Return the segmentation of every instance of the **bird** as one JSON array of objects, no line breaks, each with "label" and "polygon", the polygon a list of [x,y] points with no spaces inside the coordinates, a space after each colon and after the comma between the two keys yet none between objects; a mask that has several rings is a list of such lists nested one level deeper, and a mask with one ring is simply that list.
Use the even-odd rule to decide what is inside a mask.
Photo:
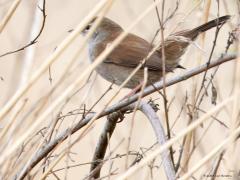
[{"label": "bird", "polygon": [[[132,72],[142,61],[149,53],[152,49],[153,45],[144,39],[130,32],[123,40],[103,61],[96,69],[97,73],[101,75],[106,80],[117,85],[121,85],[128,77]],[[173,72],[174,69],[179,68],[184,68],[179,63],[182,56],[186,51],[187,47],[198,37],[198,35],[214,27],[223,25],[230,19],[231,15],[226,15],[210,21],[192,29],[179,31],[171,34],[164,39],[165,71],[166,73]],[[125,30],[121,26],[112,20],[104,16],[100,23],[93,33],[88,42],[88,50],[90,61],[93,62],[104,50],[110,44]],[[124,88],[134,89],[142,83],[144,76],[144,68],[147,67],[148,71],[148,76],[147,85],[151,85],[162,79],[163,73],[162,50],[162,44],[157,49],[146,61],[133,77],[125,84]],[[85,28],[82,32],[83,36],[90,30],[97,17],[95,17]]]}]

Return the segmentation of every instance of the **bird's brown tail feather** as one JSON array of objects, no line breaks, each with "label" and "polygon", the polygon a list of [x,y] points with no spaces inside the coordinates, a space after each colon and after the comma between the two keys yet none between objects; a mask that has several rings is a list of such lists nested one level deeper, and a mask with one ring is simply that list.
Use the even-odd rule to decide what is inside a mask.
[{"label": "bird's brown tail feather", "polygon": [[230,15],[226,15],[224,16],[223,16],[208,22],[189,31],[183,32],[183,34],[182,35],[193,40],[201,33],[206,31],[212,28],[223,24],[227,22],[231,17]]},{"label": "bird's brown tail feather", "polygon": [[225,21],[227,21],[232,17],[229,15],[225,15],[227,16],[223,16],[208,22],[200,26],[195,28],[194,30],[193,28],[193,31],[204,32],[212,28],[223,24],[227,22]]}]

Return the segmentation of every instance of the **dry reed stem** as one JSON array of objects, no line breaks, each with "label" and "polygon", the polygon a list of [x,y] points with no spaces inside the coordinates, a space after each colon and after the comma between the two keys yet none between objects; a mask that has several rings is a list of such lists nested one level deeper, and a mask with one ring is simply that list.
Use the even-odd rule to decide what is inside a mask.
[{"label": "dry reed stem", "polygon": [[164,145],[160,147],[155,150],[141,161],[140,163],[130,168],[124,173],[117,178],[117,180],[120,180],[128,178],[139,169],[145,165],[159,154],[166,150],[176,142],[187,134],[195,129],[210,117],[211,117],[211,115],[219,111],[220,110],[229,103],[233,101],[234,98],[236,98],[236,95],[228,98],[222,102],[217,105],[217,106],[213,108],[206,114],[205,114],[187,127],[176,136],[171,139]]},{"label": "dry reed stem", "polygon": [[[234,141],[237,136],[239,135],[240,131],[240,127],[237,128],[231,132],[229,136],[218,145],[211,151],[200,161],[185,174],[181,177],[178,179],[181,180],[189,179],[190,176],[204,165],[213,157],[225,150],[225,149],[230,142]],[[234,96],[236,97],[235,98],[240,95],[238,94]]]},{"label": "dry reed stem", "polygon": [[7,13],[4,17],[0,24],[0,34],[1,34],[7,24],[15,12],[17,8],[21,1],[22,0],[15,0],[12,4]]},{"label": "dry reed stem", "polygon": [[[204,10],[203,23],[206,23],[208,20],[209,15],[210,11],[211,4],[212,0],[207,0],[206,5]],[[204,45],[205,39],[205,34],[207,33],[203,32],[201,36],[201,45]]]},{"label": "dry reed stem", "polygon": [[[36,45],[34,45],[29,47],[28,47],[24,53],[22,69],[19,85],[20,86],[21,86],[28,82],[28,81],[32,67],[33,62],[36,50]],[[43,12],[38,10],[40,8],[45,10],[43,6],[45,5],[43,1],[44,0],[39,0],[41,1],[37,2],[33,13],[34,15],[32,19],[33,19],[31,25],[31,29],[29,33],[28,41],[31,42],[36,36],[39,32],[38,32],[42,25],[42,21],[41,20]]]},{"label": "dry reed stem", "polygon": [[128,156],[130,149],[131,140],[133,131],[135,118],[137,110],[142,98],[143,93],[147,83],[148,77],[148,69],[146,68],[144,68],[144,77],[141,88],[137,102],[135,105],[134,109],[133,110],[133,114],[131,118],[131,123],[129,131],[129,135],[127,141],[126,153],[127,153],[125,164],[125,171],[128,167],[128,157],[130,156]]},{"label": "dry reed stem", "polygon": [[[71,43],[78,35],[92,18],[95,14],[99,12],[106,3],[109,0],[104,0],[100,2],[102,3],[97,4],[96,6],[84,20],[77,26],[76,31],[75,31],[68,36],[60,45],[58,49],[53,53],[37,71],[32,77],[28,83],[20,88],[14,95],[1,110],[0,115],[0,119],[10,111],[10,110],[14,105],[27,91],[38,79],[43,74],[50,64],[54,62],[60,55]],[[50,107],[43,113],[41,115],[23,135],[19,137],[15,143],[8,149],[4,152],[0,158],[0,164],[2,164],[8,156],[12,154],[26,139],[30,135],[31,135],[38,126],[42,121],[46,117],[54,110],[57,105],[61,103],[72,90],[77,86],[79,81],[90,71],[93,69],[88,68],[83,75],[79,78],[65,91],[63,93],[58,99],[54,101]]]},{"label": "dry reed stem", "polygon": [[[26,83],[29,76],[34,55],[35,50],[36,46],[32,46],[27,49],[26,50],[22,68],[23,68],[20,78],[20,82],[18,86],[20,87]],[[1,132],[0,135],[0,139],[3,139],[3,135],[4,137],[7,131],[8,131],[10,138],[12,135],[8,130],[9,130],[10,126],[13,130],[12,132],[14,132],[14,130],[18,127],[12,127],[12,125],[18,126],[16,124],[17,116],[20,112],[21,107],[22,109],[22,104],[24,104],[28,101],[26,99],[21,102],[20,104],[20,101],[14,109],[7,123],[7,124]],[[43,12],[41,11],[42,12],[39,11],[40,5],[39,7],[37,2],[35,9],[34,18],[32,19],[35,19],[32,24],[31,31],[30,35],[29,40],[30,41],[35,37],[38,32],[38,30],[41,25],[42,24],[40,20],[42,16]],[[42,5],[42,7],[41,8],[45,10],[44,4],[43,3],[45,2],[38,3]]]},{"label": "dry reed stem", "polygon": [[11,121],[7,124],[6,125],[1,131],[0,134],[0,139],[3,139],[9,131],[11,129],[15,129],[16,127],[13,128],[12,126],[14,125],[17,119],[17,117],[20,113],[26,104],[27,102],[27,100],[25,100],[25,101],[20,104],[19,104],[18,108],[15,109],[14,113],[11,114],[11,117],[12,121]]},{"label": "dry reed stem", "polygon": [[[42,174],[40,178],[41,180],[46,179],[47,176],[60,161],[61,160],[63,159],[68,152],[68,150],[72,148],[75,144],[88,134],[88,132],[92,129],[88,129],[90,130],[86,132],[81,134],[77,137],[77,139],[72,142],[70,142],[66,148],[63,148],[65,149],[61,151],[60,156],[57,157],[54,161],[55,162],[51,162],[51,164],[46,171]],[[22,180],[25,177],[23,176],[22,175],[20,179]],[[70,134],[69,134],[68,138],[72,135]],[[60,144],[62,143],[58,144],[58,147]]]},{"label": "dry reed stem", "polygon": [[[98,17],[100,17],[98,21],[97,19],[95,26],[94,24],[93,28],[85,39],[85,44],[87,41],[87,40],[94,31],[94,30],[98,24],[99,24],[101,19],[103,16],[107,11],[110,6],[111,6],[112,2],[113,1],[109,1],[110,3],[109,2],[107,7],[106,5],[106,8],[103,9],[102,14],[102,15]],[[63,78],[68,69],[66,68],[62,77]],[[70,67],[73,61],[71,61],[68,65],[68,67]],[[56,120],[51,124],[56,124],[57,120],[57,117]],[[43,138],[42,141],[43,144],[46,139],[44,138]],[[84,46],[80,47],[80,50],[84,49],[83,48],[83,47]],[[83,97],[83,102],[86,97],[86,94],[84,99]],[[55,86],[52,88],[54,89],[57,87]],[[56,164],[60,161],[59,159]],[[31,160],[30,158],[29,163]],[[89,93],[89,91],[86,92]],[[81,104],[84,102],[80,103]],[[73,58],[72,60],[74,60]]]},{"label": "dry reed stem", "polygon": [[[110,46],[106,48],[96,60],[79,76],[77,80],[70,85],[62,94],[61,96],[52,103],[46,111],[41,114],[27,131],[21,136],[17,140],[8,150],[3,152],[3,154],[0,158],[0,164],[4,162],[6,158],[14,152],[25,140],[40,124],[64,99],[75,89],[81,81],[86,75],[97,67],[105,58],[127,35],[130,30],[140,22],[142,18],[146,16],[160,1],[156,1],[156,2],[151,4],[126,30],[126,31],[121,34]],[[78,26],[76,31],[75,31],[65,40],[63,42],[59,47],[48,60],[40,69],[37,73],[34,74],[28,85],[20,89],[7,104],[0,113],[0,118],[6,114],[10,109],[33,84],[40,76],[48,66],[51,61],[51,63],[63,52],[58,49],[64,49],[74,40],[77,35],[86,25],[86,23],[90,21],[91,15],[97,13],[104,4],[105,3],[100,3],[100,7],[98,6],[91,12],[89,16],[87,16],[87,20],[83,22]],[[96,113],[96,117],[99,115]],[[100,2],[105,2],[104,0]],[[89,126],[92,124],[90,122]],[[101,110],[99,113],[100,114]]]},{"label": "dry reed stem", "polygon": [[[162,122],[160,118],[157,115],[153,108],[148,104],[142,101],[138,109],[147,117],[153,129],[159,145],[164,145],[167,141],[166,135],[165,134],[164,129],[161,122]],[[168,180],[175,180],[175,169],[171,158],[170,151],[168,150],[166,150],[161,153],[162,162],[166,176]]]},{"label": "dry reed stem", "polygon": [[[233,93],[238,95],[237,96],[234,100],[231,114],[230,124],[230,128],[229,130],[231,134],[234,133],[237,128],[240,124],[239,122],[240,108],[240,102],[239,104],[240,96],[239,94],[240,90],[240,64],[238,60],[235,65],[236,65],[235,78]],[[228,164],[229,168],[236,172],[240,171],[239,170],[238,163],[240,163],[236,161],[238,155],[237,152],[236,141],[232,141],[228,143],[229,145],[227,153]],[[240,45],[238,42],[238,54],[240,54]]]},{"label": "dry reed stem", "polygon": [[[46,145],[44,149],[43,148],[41,153],[35,154],[34,158],[31,163],[29,167],[24,169],[30,169],[33,167],[46,156],[49,152],[63,141],[64,141],[66,137],[68,134],[72,134],[80,129],[81,129],[89,123],[88,128],[92,125],[96,119],[104,116],[121,109],[134,102],[138,99],[138,94],[126,100],[123,100],[112,106],[107,108],[104,112],[100,113],[97,117],[92,114],[87,114],[83,120],[76,124],[70,129],[67,129],[63,131],[53,140]],[[211,63],[209,66],[205,65],[196,68],[192,70],[190,70],[184,74],[180,76],[170,79],[167,82],[167,86],[169,86],[177,83],[187,79],[206,70],[206,68],[211,68],[221,64],[225,62],[236,58],[236,56],[232,55],[234,56],[229,56],[224,58],[220,58],[220,59],[216,61]],[[162,87],[162,82],[155,83],[155,87],[157,88],[149,87],[144,90],[144,96],[148,95],[156,91],[156,88],[161,89]],[[85,128],[85,132],[86,130],[87,128]]]},{"label": "dry reed stem", "polygon": [[98,3],[95,7],[79,24],[74,32],[72,33],[65,39],[63,41],[53,53],[49,56],[35,73],[33,74],[28,83],[18,89],[16,93],[13,96],[4,106],[1,110],[0,113],[0,120],[6,115],[17,102],[36,82],[43,74],[48,68],[64,51],[76,38],[79,34],[86,26],[91,20],[104,6],[109,0],[103,0]]},{"label": "dry reed stem", "polygon": [[52,170],[64,157],[66,155],[67,151],[65,151],[52,163],[51,164],[48,168],[41,176],[39,179],[41,180],[45,180],[47,177],[47,176]]}]

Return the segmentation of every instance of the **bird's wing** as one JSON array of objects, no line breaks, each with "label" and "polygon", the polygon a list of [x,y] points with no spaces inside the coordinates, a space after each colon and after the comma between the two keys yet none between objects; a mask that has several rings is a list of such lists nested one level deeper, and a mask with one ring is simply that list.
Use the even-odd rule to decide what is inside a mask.
[{"label": "bird's wing", "polygon": [[[147,41],[135,35],[131,34],[129,34],[113,51],[107,58],[104,62],[107,63],[111,63],[123,66],[131,67],[133,68],[139,65],[139,64],[143,59],[147,57],[148,53],[151,51],[152,47]],[[156,70],[158,71],[162,69],[162,62],[158,52],[154,52],[152,56],[145,61],[144,67],[148,67],[149,70]]]}]

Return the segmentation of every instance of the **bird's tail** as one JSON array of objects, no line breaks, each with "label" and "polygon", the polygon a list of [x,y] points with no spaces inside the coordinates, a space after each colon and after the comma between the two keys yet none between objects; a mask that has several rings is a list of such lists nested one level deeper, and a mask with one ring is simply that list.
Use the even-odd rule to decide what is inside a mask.
[{"label": "bird's tail", "polygon": [[182,34],[185,37],[189,38],[193,40],[201,33],[206,31],[214,27],[222,25],[228,21],[231,17],[230,15],[227,15],[223,16],[208,22],[189,31],[182,32],[181,36]]}]

